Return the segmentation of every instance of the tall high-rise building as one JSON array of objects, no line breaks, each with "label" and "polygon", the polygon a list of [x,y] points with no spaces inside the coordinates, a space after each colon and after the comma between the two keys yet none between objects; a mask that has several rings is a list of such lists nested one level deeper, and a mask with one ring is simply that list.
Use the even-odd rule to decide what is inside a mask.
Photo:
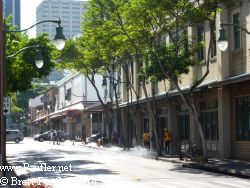
[{"label": "tall high-rise building", "polygon": [[[73,37],[78,34],[81,33],[82,17],[83,14],[85,9],[84,9],[83,5],[89,2],[81,0],[80,0],[45,0],[40,3],[36,10],[36,21],[38,22],[46,20],[56,20],[60,17],[62,21],[63,32],[66,38],[70,38]],[[55,35],[55,29],[56,25],[53,23],[45,23],[47,22],[37,25],[37,34],[43,33],[44,32],[48,32],[51,39],[53,39]]]},{"label": "tall high-rise building", "polygon": [[4,18],[7,18],[11,13],[12,17],[11,21],[12,25],[17,25],[19,30],[20,28],[20,0],[3,0],[3,14]]}]

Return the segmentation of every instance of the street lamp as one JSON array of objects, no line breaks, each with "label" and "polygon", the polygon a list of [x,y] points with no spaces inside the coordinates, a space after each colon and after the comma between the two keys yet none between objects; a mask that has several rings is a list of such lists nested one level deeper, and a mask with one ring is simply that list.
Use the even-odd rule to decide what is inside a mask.
[{"label": "street lamp", "polygon": [[[37,68],[41,68],[43,65],[43,58],[40,50],[37,50],[36,53],[35,59],[35,63],[37,67]],[[30,46],[22,48],[22,49],[15,53],[6,57],[7,58],[12,58],[14,57],[23,51],[28,50],[26,49],[37,48],[41,46],[39,45],[33,45],[35,46]]]},{"label": "street lamp", "polygon": [[56,34],[54,38],[54,44],[58,50],[62,50],[64,47],[66,38],[65,37],[63,34],[63,27],[60,26],[61,22],[60,18],[58,21],[58,26],[56,28]]},{"label": "street lamp", "polygon": [[50,116],[49,118],[51,106],[50,105],[49,103],[47,106],[48,113],[48,117],[47,121],[49,129],[51,130],[50,121]]},{"label": "street lamp", "polygon": [[108,76],[103,76],[102,85],[102,86],[104,93],[104,98],[103,96],[104,102],[103,100],[104,104],[107,104],[107,78],[106,77]]},{"label": "street lamp", "polygon": [[5,41],[6,33],[12,33],[23,32],[28,30],[39,24],[49,22],[53,23],[57,23],[59,25],[56,28],[56,34],[54,38],[54,43],[55,47],[59,50],[62,50],[65,44],[66,39],[64,35],[63,34],[63,27],[61,27],[61,22],[60,18],[57,20],[46,20],[38,22],[34,24],[28,28],[21,30],[6,30],[6,26],[4,23],[4,28],[3,32],[4,34],[4,39]]},{"label": "street lamp", "polygon": [[106,106],[107,102],[107,92],[108,94],[107,87],[107,76],[103,76],[102,85],[102,86],[104,93],[103,101],[105,109],[104,120],[104,136],[106,135],[106,131],[107,117],[107,104]]},{"label": "street lamp", "polygon": [[42,68],[42,67],[44,63],[41,51],[39,50],[37,50],[36,53],[35,59],[35,63],[37,67],[38,68]]},{"label": "street lamp", "polygon": [[242,27],[242,26],[236,24],[230,23],[221,23],[220,26],[221,24],[220,34],[219,38],[217,42],[218,42],[218,46],[221,51],[226,51],[226,50],[228,47],[228,39],[227,39],[225,30],[223,26],[231,26],[239,28],[243,31],[244,31],[248,34],[250,34],[250,33],[247,29]]},{"label": "street lamp", "polygon": [[[62,50],[64,48],[66,39],[64,35],[63,34],[63,27],[61,27],[61,22],[60,18],[57,20],[47,20],[41,21],[36,23],[30,27],[22,30],[6,30],[6,26],[4,22],[3,39],[3,43],[4,55],[3,53],[4,60],[5,62],[5,58],[6,40],[6,34],[9,33],[23,32],[28,30],[39,24],[47,22],[57,23],[58,25],[56,28],[56,34],[54,38],[54,42],[53,42],[55,46],[58,50]],[[36,51],[35,61],[36,65],[38,68],[42,68],[43,64],[44,64],[42,54],[43,53],[39,50]],[[24,48],[20,50],[16,53],[10,56],[7,56],[7,58],[16,56],[18,54],[23,51],[27,49],[40,47],[40,45],[35,45],[37,46],[29,46]]]}]

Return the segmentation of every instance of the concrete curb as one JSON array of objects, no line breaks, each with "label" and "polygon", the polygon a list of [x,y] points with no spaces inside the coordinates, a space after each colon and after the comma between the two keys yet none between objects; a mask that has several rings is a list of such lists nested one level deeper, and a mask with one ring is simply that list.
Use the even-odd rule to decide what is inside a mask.
[{"label": "concrete curb", "polygon": [[201,164],[193,162],[188,162],[179,160],[175,160],[162,157],[161,157],[157,159],[160,160],[177,164],[181,164],[183,166],[181,167],[190,168],[204,170],[206,171],[219,173],[236,177],[238,177],[246,179],[250,179],[250,174],[246,173],[243,172],[238,170],[225,168],[221,167],[216,167],[211,165],[213,164]]},{"label": "concrete curb", "polygon": [[188,164],[182,164],[183,167],[190,168],[198,169],[202,170],[206,170],[206,171],[219,173],[232,176],[237,177],[243,178],[246,179],[250,179],[250,175],[246,173],[242,172],[238,170],[225,168],[221,167],[216,167],[206,164],[200,165],[202,164],[194,163],[188,163],[190,164],[186,163]]}]

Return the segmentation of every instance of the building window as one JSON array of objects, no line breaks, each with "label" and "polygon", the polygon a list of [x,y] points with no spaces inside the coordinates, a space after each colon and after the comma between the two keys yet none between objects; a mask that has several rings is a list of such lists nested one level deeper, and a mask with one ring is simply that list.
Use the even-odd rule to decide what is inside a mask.
[{"label": "building window", "polygon": [[78,114],[76,117],[76,123],[81,123],[81,115]]},{"label": "building window", "polygon": [[[240,37],[241,32],[240,34],[240,28],[235,26],[233,28],[233,45],[234,49],[236,49],[240,48],[241,43],[240,41],[241,35]],[[233,15],[233,24],[238,25],[240,25],[240,13],[238,12],[234,14]]]},{"label": "building window", "polygon": [[211,23],[211,28],[210,37],[212,38],[211,49],[211,58],[215,56],[216,56],[216,52],[217,48],[215,47],[217,47],[216,42],[216,23],[214,22]]},{"label": "building window", "polygon": [[[204,22],[203,24],[199,24],[197,27],[197,41],[198,45],[201,45],[201,43],[204,42]],[[204,48],[205,47],[201,46],[198,48],[197,54],[197,58],[200,60],[204,60]]]},{"label": "building window", "polygon": [[92,122],[95,123],[102,123],[102,113],[93,113],[92,116]]},{"label": "building window", "polygon": [[200,106],[201,110],[201,116],[200,116],[202,127],[203,125],[203,130],[206,141],[218,141],[218,115],[217,104],[217,100],[212,101],[202,102],[201,102]]},{"label": "building window", "polygon": [[65,100],[71,101],[71,87],[69,90],[68,88],[65,96]]},{"label": "building window", "polygon": [[250,96],[246,96],[242,97],[237,97],[235,100],[235,117],[236,139],[238,141],[250,141]]},{"label": "building window", "polygon": [[190,138],[190,132],[189,119],[189,115],[187,114],[180,114],[178,120],[179,134],[179,138],[182,140],[189,140]]},{"label": "building window", "polygon": [[143,132],[148,131],[149,131],[149,113],[145,112],[142,114],[143,124]]}]

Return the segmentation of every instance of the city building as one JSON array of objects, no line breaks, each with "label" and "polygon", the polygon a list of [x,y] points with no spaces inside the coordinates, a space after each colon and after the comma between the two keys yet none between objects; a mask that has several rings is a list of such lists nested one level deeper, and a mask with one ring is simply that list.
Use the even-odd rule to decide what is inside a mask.
[{"label": "city building", "polygon": [[[246,32],[236,27],[229,26],[225,28],[229,39],[228,51],[221,51],[217,46],[215,41],[213,41],[213,47],[208,55],[208,45],[203,47],[195,54],[203,63],[209,54],[210,59],[208,75],[198,87],[193,96],[205,137],[208,155],[212,157],[231,158],[245,160],[249,160],[250,156],[250,85],[250,35]],[[148,107],[147,101],[140,81],[138,76],[140,68],[136,62],[130,62],[125,67],[127,75],[122,70],[121,79],[119,105],[115,105],[115,103],[112,92],[113,87],[110,83],[109,96],[110,100],[104,100],[106,105],[112,108],[110,118],[111,127],[115,128],[122,143],[129,147],[137,145],[143,145],[142,139],[144,131],[153,131],[153,119],[151,111]],[[202,145],[197,125],[193,117],[184,102],[182,101],[178,91],[167,79],[158,83],[151,84],[150,82],[146,82],[146,90],[148,93],[149,103],[154,103],[157,124],[156,127],[158,137],[162,146],[164,138],[164,131],[167,127],[172,133],[172,141],[170,144],[170,154],[175,155],[183,151],[187,150],[190,144],[195,143],[200,147]],[[101,105],[91,106],[87,106],[92,112],[89,117],[84,109],[85,96],[86,92],[83,86],[86,81],[76,74],[58,86],[57,111],[51,119],[58,117],[63,117],[58,124],[65,130],[71,133],[73,138],[83,136],[84,128],[84,118],[93,118],[93,112],[99,112],[102,110]],[[217,15],[214,31],[210,31],[209,23],[205,22],[193,27],[188,28],[188,33],[195,37],[193,42],[205,41],[207,45],[210,40],[212,32],[216,33],[218,39],[221,22],[231,23],[236,25],[240,25],[250,31],[250,19],[249,14],[250,6],[247,0],[232,7],[224,10]],[[199,80],[205,73],[206,69],[206,62],[192,68],[188,74],[182,75],[180,85],[181,90],[188,94],[195,80]],[[169,36],[164,37],[166,43],[170,42]],[[106,92],[102,92],[99,96],[107,96]],[[111,79],[114,75],[108,75],[106,79]],[[101,88],[101,76],[100,79],[98,88]],[[98,115],[94,118],[100,123],[99,119]],[[87,125],[90,130],[93,125]],[[139,102],[137,96],[135,92],[139,95]],[[97,97],[95,101],[99,101]],[[92,132],[88,130],[88,134]],[[93,95],[94,91],[90,93]],[[101,127],[104,129],[105,125]]]},{"label": "city building", "polygon": [[[225,158],[232,158],[246,160],[250,160],[250,80],[250,35],[246,32],[236,27],[226,26],[226,30],[229,40],[228,50],[224,52],[214,45],[211,53],[209,74],[203,82],[198,86],[198,90],[194,96],[195,105],[198,107],[200,120],[202,124],[209,156],[215,156]],[[154,85],[149,82],[146,85],[150,101],[155,100],[158,138],[163,139],[164,133],[164,129],[168,128],[172,133],[173,140],[170,146],[171,154],[179,154],[180,150],[186,150],[190,143],[195,143],[201,148],[201,140],[199,135],[198,128],[193,117],[186,106],[183,102],[177,90],[171,84],[167,79]],[[123,83],[122,92],[122,102],[120,105],[122,109],[123,134],[129,146],[133,146],[133,140],[142,145],[142,136],[144,131],[149,130],[153,130],[152,123],[153,119],[150,111],[147,106],[146,99],[138,77],[139,68],[136,63],[130,63],[127,68],[129,72],[129,77],[136,91],[140,95],[139,101],[137,104],[135,94],[131,91],[131,87]],[[232,23],[243,27],[250,31],[250,19],[249,15],[250,5],[248,1],[242,1],[242,4],[238,4],[234,7],[223,11],[217,15],[216,24],[216,35],[218,40],[220,25],[221,22]],[[180,84],[181,89],[187,93],[194,81],[200,78],[205,72],[205,62],[192,68],[189,74],[183,75]],[[208,43],[211,33],[208,22],[206,22],[196,27],[187,29],[190,35],[197,36],[196,40],[201,39]],[[207,56],[208,44],[196,54],[202,60]],[[127,78],[122,72],[122,81],[126,83]],[[168,35],[165,39],[168,44],[169,40]]]},{"label": "city building", "polygon": [[[41,4],[37,7],[36,14],[36,21],[39,22],[45,20],[57,20],[59,17],[62,21],[62,24],[61,24],[64,29],[63,32],[66,38],[71,38],[82,32],[81,28],[82,22],[82,18],[84,11],[85,10],[83,6],[87,3],[87,1],[79,0],[45,0],[41,2]],[[43,33],[44,32],[48,32],[52,39],[55,35],[55,24],[51,23],[43,23],[37,26],[37,34]]]},{"label": "city building", "polygon": [[20,19],[20,0],[3,0],[3,14],[4,18],[7,18],[11,13],[12,17],[11,21],[12,25],[16,25],[18,28],[16,29],[20,29],[21,24]]},{"label": "city building", "polygon": [[[42,106],[40,103],[36,103],[35,107],[30,106],[30,110],[33,110],[31,117],[30,124],[34,125],[36,132],[39,132],[52,129],[58,129],[63,131],[69,134],[71,140],[80,140],[83,138],[90,137],[93,131],[99,128],[103,129],[102,122],[102,112],[99,111],[95,112],[88,110],[88,108],[95,106],[98,102],[97,92],[96,91],[90,82],[87,77],[78,72],[76,73],[69,74],[59,81],[57,86],[50,89],[41,96],[39,97],[42,102]],[[101,97],[103,94],[102,85],[102,76],[98,74],[95,78],[96,86]],[[95,121],[97,116],[101,118]],[[92,125],[92,115],[94,120]],[[38,100],[35,98],[34,102]],[[35,110],[35,117],[33,115]]]}]

